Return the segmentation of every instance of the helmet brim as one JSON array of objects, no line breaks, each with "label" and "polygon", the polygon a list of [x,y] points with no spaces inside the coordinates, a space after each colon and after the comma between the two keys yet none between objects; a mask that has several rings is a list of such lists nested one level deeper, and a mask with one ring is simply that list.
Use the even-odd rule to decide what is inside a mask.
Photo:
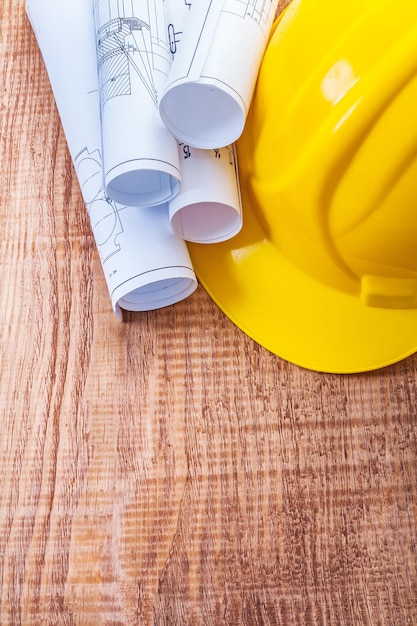
[{"label": "helmet brim", "polygon": [[353,373],[374,370],[398,362],[417,351],[417,309],[391,309],[366,306],[358,296],[334,289],[316,280],[287,259],[268,236],[258,219],[247,190],[242,186],[244,225],[240,233],[229,241],[213,245],[189,244],[190,253],[198,279],[207,292],[225,314],[244,332],[259,344],[280,357],[299,366],[312,370],[331,373]]}]

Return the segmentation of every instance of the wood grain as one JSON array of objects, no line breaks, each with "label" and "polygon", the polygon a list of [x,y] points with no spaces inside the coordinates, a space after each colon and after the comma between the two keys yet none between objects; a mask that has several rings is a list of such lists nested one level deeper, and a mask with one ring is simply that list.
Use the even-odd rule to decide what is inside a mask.
[{"label": "wood grain", "polygon": [[362,375],[326,375],[305,371],[279,359],[248,339],[218,310],[201,288],[183,303],[155,312],[129,315],[123,325],[114,318],[89,227],[43,65],[25,15],[23,0],[3,0],[0,22],[1,107],[0,112],[1,333],[0,446],[0,624],[5,625],[180,625],[404,626],[417,624],[416,518],[417,512],[417,360],[415,356],[384,370]]}]

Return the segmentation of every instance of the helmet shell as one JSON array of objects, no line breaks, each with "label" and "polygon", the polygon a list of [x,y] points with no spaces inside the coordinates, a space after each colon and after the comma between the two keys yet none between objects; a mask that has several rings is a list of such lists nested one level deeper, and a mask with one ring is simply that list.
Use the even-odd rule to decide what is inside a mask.
[{"label": "helmet shell", "polygon": [[417,3],[407,2],[407,10],[392,11],[393,2],[353,0],[346,3],[300,0],[290,7],[285,23],[277,29],[269,44],[260,73],[256,95],[239,155],[239,161],[243,176],[249,178],[254,205],[271,238],[288,258],[313,276],[337,289],[357,293],[368,306],[415,307],[417,291],[417,133],[416,113],[417,93]]},{"label": "helmet shell", "polygon": [[[238,152],[245,221],[244,230],[228,244],[207,254],[217,254],[227,271],[217,286],[202,252],[192,248],[196,269],[202,282],[227,314],[245,331],[274,352],[300,365],[323,371],[344,372],[376,369],[417,351],[417,3],[406,0],[399,11],[392,0],[352,0],[340,4],[330,0],[295,0],[278,20],[264,56],[245,130],[238,144]],[[229,296],[221,285],[229,275],[229,293],[233,294],[233,285],[239,286],[239,297]],[[272,307],[276,315],[261,313],[255,299],[265,308]],[[274,322],[284,322],[286,332]],[[248,279],[241,277],[245,265]],[[251,286],[250,279],[264,286]]]}]

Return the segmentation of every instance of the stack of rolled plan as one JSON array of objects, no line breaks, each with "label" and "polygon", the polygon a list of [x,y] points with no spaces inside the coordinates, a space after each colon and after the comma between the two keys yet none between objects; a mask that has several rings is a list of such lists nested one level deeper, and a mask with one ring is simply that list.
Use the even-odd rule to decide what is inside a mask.
[{"label": "stack of rolled plan", "polygon": [[103,183],[101,124],[93,11],[92,5],[84,0],[27,0],[27,12],[41,50],[88,213],[114,310],[118,318],[122,318],[122,309],[131,311],[150,310],[175,303],[191,294],[198,285],[185,242],[174,234],[169,224],[167,203],[149,207],[137,207],[115,202],[106,194]]},{"label": "stack of rolled plan", "polygon": [[[222,119],[217,105],[212,112],[211,87],[200,92],[203,101],[197,101],[194,95],[188,104],[183,99],[182,92],[175,91],[178,84],[185,85],[189,77],[206,86],[206,74],[195,80],[195,70],[184,80],[177,81],[180,54],[187,56],[194,45],[200,69],[206,65],[203,52],[219,28],[222,33],[223,10],[228,2],[242,3],[238,0],[209,0],[205,3],[207,32],[202,28],[196,44],[195,23],[201,24],[202,11],[181,0],[173,0],[165,5],[164,0],[44,0],[27,0],[26,9],[43,57],[88,214],[115,313],[121,319],[123,309],[132,311],[149,310],[173,304],[191,294],[198,285],[185,241],[213,243],[224,241],[238,233],[242,225],[242,211],[234,140],[241,132],[260,61],[254,53],[251,83],[234,101],[245,105],[234,107],[236,119],[229,117],[230,106],[224,105],[222,127],[228,126],[227,132],[216,130],[214,118]],[[250,22],[269,24],[265,11],[248,4],[244,15],[251,15]],[[205,112],[206,121],[201,121],[202,137],[206,131],[214,141],[195,141],[197,122]],[[193,131],[177,132],[188,116]],[[219,76],[213,84],[216,91],[224,77]],[[230,94],[236,86],[227,85],[225,93]],[[245,77],[247,73],[247,60],[245,56]],[[172,121],[179,112],[178,123]]]}]

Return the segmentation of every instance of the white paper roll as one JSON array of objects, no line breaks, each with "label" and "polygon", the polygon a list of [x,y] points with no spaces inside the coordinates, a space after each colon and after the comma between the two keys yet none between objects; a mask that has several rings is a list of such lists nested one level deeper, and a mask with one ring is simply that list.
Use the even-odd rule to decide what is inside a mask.
[{"label": "white paper roll", "polygon": [[102,117],[103,160],[105,189],[108,196],[119,203],[140,206],[150,206],[167,202],[178,192],[180,176],[178,158],[175,140],[162,123],[158,111],[158,100],[161,89],[165,84],[170,65],[170,55],[163,0],[139,1],[133,3],[129,0],[93,0],[96,36],[97,60]]},{"label": "white paper roll", "polygon": [[203,0],[192,4],[185,26],[186,36],[174,57],[159,107],[161,118],[168,129],[181,141],[192,146],[206,149],[225,146],[236,141],[242,133],[260,65],[267,43],[279,0]]},{"label": "white paper roll", "polygon": [[180,192],[169,204],[169,211],[172,229],[179,235],[187,241],[198,243],[214,243],[224,241],[236,235],[242,227],[242,210],[235,149],[234,145],[212,150],[205,150],[194,148],[184,144],[179,145],[182,176]]}]

